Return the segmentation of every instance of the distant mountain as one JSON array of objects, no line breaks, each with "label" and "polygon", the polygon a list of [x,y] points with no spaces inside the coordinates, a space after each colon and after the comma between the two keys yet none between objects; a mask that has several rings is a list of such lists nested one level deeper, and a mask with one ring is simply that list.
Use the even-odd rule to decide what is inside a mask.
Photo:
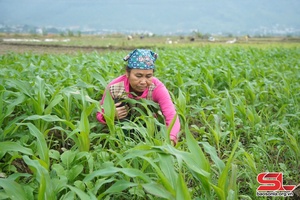
[{"label": "distant mountain", "polygon": [[87,1],[75,0],[62,0],[58,1],[42,0],[0,0],[0,23],[4,25],[30,25],[40,27],[62,27],[80,30],[107,30],[123,32],[138,31],[146,31],[158,34],[191,32],[192,30],[196,30],[202,33],[230,33],[234,34],[247,33],[256,33],[261,32],[266,33],[270,32],[279,34],[280,33],[300,33],[300,14],[299,10],[300,4],[300,0],[245,0],[241,1],[235,0],[159,0],[146,1],[136,0],[91,0]]}]

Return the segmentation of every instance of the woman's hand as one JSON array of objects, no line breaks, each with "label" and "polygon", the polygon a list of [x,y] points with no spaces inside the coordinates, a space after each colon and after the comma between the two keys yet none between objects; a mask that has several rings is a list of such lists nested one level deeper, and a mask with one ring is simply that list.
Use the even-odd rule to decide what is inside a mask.
[{"label": "woman's hand", "polygon": [[171,141],[171,145],[175,147],[176,145],[176,141],[175,143],[172,139]]},{"label": "woman's hand", "polygon": [[173,140],[171,140],[171,145],[175,147],[177,143],[177,140],[175,139]]},{"label": "woman's hand", "polygon": [[124,106],[119,106],[123,103],[121,102],[119,102],[115,104],[116,108],[115,118],[120,120],[121,119],[125,118],[128,114],[127,106],[126,105]]},{"label": "woman's hand", "polygon": [[177,142],[177,138],[173,136],[171,136],[170,140],[171,138],[171,144],[172,146],[176,146]]}]

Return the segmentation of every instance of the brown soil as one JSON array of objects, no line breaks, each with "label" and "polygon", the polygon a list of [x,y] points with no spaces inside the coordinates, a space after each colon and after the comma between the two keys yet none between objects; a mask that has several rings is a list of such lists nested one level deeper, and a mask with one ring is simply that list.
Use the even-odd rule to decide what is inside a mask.
[{"label": "brown soil", "polygon": [[29,53],[50,54],[59,54],[63,53],[68,54],[72,54],[80,52],[86,53],[84,52],[95,52],[93,51],[100,52],[108,51],[125,50],[130,50],[133,48],[127,47],[115,47],[111,46],[107,47],[102,47],[82,46],[72,46],[52,45],[29,44],[15,43],[8,43],[0,42],[0,55],[5,54],[11,52],[20,53],[31,52]]},{"label": "brown soil", "polygon": [[293,192],[294,194],[293,199],[296,200],[300,200],[300,183],[296,189],[295,188]]}]

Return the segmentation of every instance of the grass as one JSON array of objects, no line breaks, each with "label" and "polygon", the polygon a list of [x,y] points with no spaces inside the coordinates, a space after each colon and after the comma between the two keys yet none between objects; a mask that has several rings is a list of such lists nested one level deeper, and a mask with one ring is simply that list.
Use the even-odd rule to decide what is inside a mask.
[{"label": "grass", "polygon": [[[116,124],[109,120],[113,117],[112,100],[108,97],[104,104],[108,128],[96,121],[95,114],[100,108],[99,101],[108,82],[122,73],[125,51],[81,53],[71,55],[61,54],[8,53],[0,56],[0,164],[1,168],[0,199],[107,199],[111,198],[130,199],[256,199],[257,175],[262,172],[284,172],[284,185],[297,185],[299,180],[300,159],[299,96],[300,87],[299,78],[299,47],[295,45],[288,46],[246,45],[210,45],[197,46],[153,48],[159,55],[155,75],[163,81],[169,90],[176,107],[181,123],[180,141],[174,148],[169,142],[167,129],[151,115],[137,118],[136,123],[124,122]],[[127,129],[133,129],[141,135],[140,139],[134,140],[123,133]],[[138,102],[145,107],[147,102]],[[147,124],[146,128],[139,124]]]}]

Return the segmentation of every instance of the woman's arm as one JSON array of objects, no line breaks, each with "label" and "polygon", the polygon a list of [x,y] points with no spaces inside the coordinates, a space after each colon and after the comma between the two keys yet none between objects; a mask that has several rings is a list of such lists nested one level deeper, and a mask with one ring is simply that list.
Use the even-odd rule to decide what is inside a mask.
[{"label": "woman's arm", "polygon": [[[174,105],[172,101],[169,93],[166,87],[161,83],[160,85],[159,83],[153,92],[153,100],[158,103],[161,109],[163,115],[164,115],[167,127],[170,125],[173,119],[176,115],[176,110]],[[180,130],[180,122],[178,116],[177,116],[176,120],[172,128],[170,135],[170,139],[176,143],[178,138],[177,137],[178,134]]]},{"label": "woman's arm", "polygon": [[[96,115],[97,120],[101,123],[106,124],[106,123],[105,119],[103,115],[104,111],[103,107],[101,111],[102,112],[97,112]],[[106,92],[104,90],[104,93],[100,102],[101,107],[102,106],[104,101]]]}]

